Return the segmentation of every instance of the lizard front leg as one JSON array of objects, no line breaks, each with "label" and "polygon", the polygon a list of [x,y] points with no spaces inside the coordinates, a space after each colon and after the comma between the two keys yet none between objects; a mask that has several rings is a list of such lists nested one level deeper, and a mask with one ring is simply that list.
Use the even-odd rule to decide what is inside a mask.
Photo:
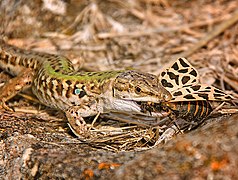
[{"label": "lizard front leg", "polygon": [[31,84],[34,76],[34,72],[30,69],[25,69],[25,70],[16,77],[15,77],[11,79],[7,82],[4,85],[0,90],[0,109],[3,108],[7,110],[12,111],[5,103],[7,101],[13,97],[21,91],[30,87]]},{"label": "lizard front leg", "polygon": [[79,137],[89,137],[90,135],[91,134],[83,117],[86,117],[95,115],[98,113],[99,113],[95,105],[96,104],[89,106],[85,105],[75,106],[70,107],[65,113],[69,124],[68,124],[74,134]]}]

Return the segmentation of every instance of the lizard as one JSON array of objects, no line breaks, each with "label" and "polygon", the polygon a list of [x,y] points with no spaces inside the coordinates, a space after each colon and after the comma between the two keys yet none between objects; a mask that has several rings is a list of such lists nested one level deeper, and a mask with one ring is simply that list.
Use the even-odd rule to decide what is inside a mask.
[{"label": "lizard", "polygon": [[87,125],[84,119],[86,117],[95,115],[99,113],[114,112],[143,113],[139,103],[144,102],[152,102],[157,103],[165,101],[169,101],[172,97],[170,93],[161,84],[157,76],[149,73],[140,72],[135,70],[125,70],[90,72],[86,72],[76,71],[71,61],[66,57],[59,55],[45,53],[22,49],[8,44],[0,40],[0,68],[15,77],[7,82],[0,90],[0,102],[2,107],[9,110],[8,106],[4,103],[26,88],[31,88],[33,93],[39,100],[43,104],[52,108],[55,108],[64,112],[68,121],[68,124],[75,135],[79,137],[88,136],[89,133]]}]

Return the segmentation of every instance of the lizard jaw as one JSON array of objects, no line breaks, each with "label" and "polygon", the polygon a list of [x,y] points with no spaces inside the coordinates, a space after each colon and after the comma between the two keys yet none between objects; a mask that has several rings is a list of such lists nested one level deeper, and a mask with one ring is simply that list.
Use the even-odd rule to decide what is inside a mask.
[{"label": "lizard jaw", "polygon": [[157,112],[159,111],[153,112],[144,108],[142,104],[145,102],[143,101],[137,101],[129,99],[115,99],[102,103],[104,104],[103,111],[106,112],[108,111],[113,112],[124,112],[136,114],[140,114],[149,116],[158,117],[163,117],[166,115],[165,112]]},{"label": "lizard jaw", "polygon": [[105,106],[104,109],[109,111],[122,112],[134,112],[139,113],[141,112],[141,108],[139,104],[136,103],[136,101],[131,100],[117,99],[113,99],[115,100],[109,101],[111,102],[104,105]]}]

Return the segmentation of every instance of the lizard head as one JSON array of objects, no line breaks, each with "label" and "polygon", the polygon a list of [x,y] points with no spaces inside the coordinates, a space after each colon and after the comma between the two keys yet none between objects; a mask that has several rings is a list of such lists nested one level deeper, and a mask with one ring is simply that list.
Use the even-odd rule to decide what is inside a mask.
[{"label": "lizard head", "polygon": [[143,102],[147,101],[151,102],[155,102],[168,101],[171,99],[171,95],[159,82],[159,80],[157,76],[148,73],[144,73],[135,71],[127,71],[123,72],[117,76],[113,85],[113,96],[119,99],[136,101]]}]

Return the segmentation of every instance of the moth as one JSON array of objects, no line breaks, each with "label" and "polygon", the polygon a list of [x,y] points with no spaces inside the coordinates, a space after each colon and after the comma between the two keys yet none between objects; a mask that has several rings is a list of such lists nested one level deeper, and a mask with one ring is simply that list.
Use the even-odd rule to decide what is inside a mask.
[{"label": "moth", "polygon": [[172,96],[171,100],[167,102],[163,102],[155,104],[143,104],[142,107],[143,110],[153,112],[167,111],[170,116],[174,119],[183,119],[183,123],[180,123],[180,128],[185,129],[190,129],[200,124],[213,110],[210,101],[230,101],[236,99],[232,96],[227,94],[221,90],[212,86],[204,84],[200,84],[198,71],[184,58],[178,58],[171,66],[163,70],[159,76],[159,80],[162,86],[170,92]]},{"label": "moth", "polygon": [[234,99],[234,97],[230,95],[229,95],[215,87],[204,84],[200,84],[199,81],[199,75],[196,69],[184,58],[180,58],[176,60],[172,66],[168,68],[161,72],[160,76],[159,74],[159,79],[162,85],[163,86],[170,92],[173,97],[170,101],[171,102],[186,101],[199,101],[203,100],[208,101],[229,101]]}]

